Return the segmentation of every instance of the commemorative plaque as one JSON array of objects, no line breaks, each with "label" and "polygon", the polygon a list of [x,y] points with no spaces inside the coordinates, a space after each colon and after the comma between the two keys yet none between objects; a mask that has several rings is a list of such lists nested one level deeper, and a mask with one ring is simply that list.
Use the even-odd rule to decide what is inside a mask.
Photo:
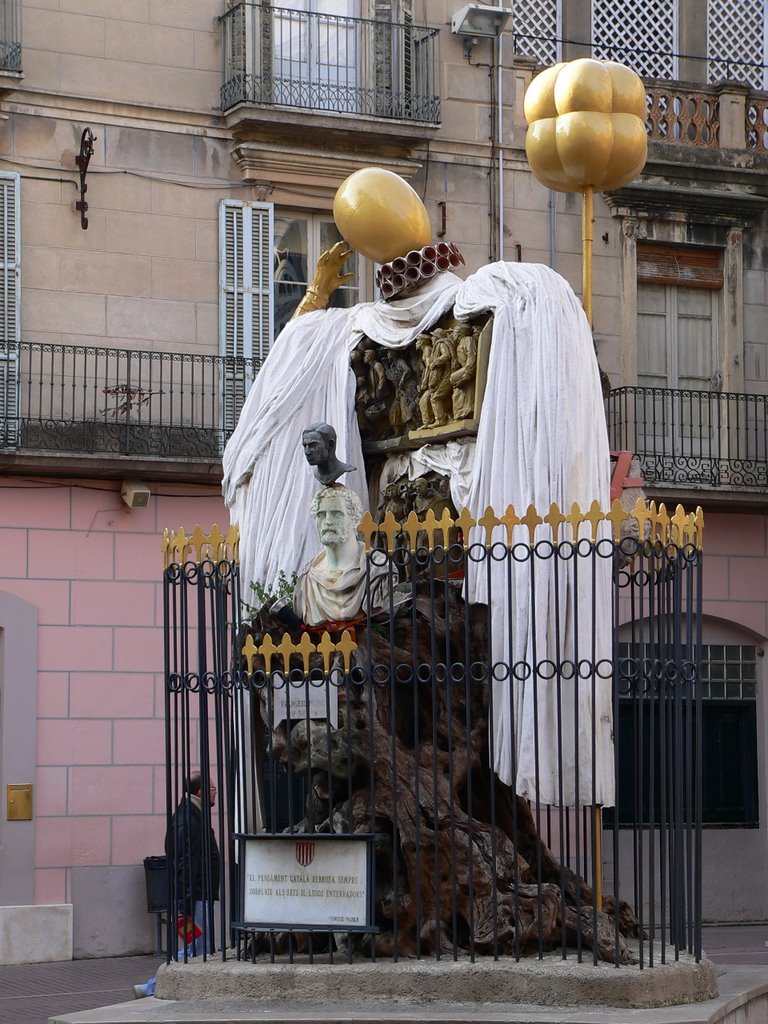
[{"label": "commemorative plaque", "polygon": [[267,925],[277,928],[324,927],[336,931],[368,929],[371,921],[369,844],[366,837],[340,837],[325,835],[302,834],[289,836],[261,836],[245,840],[244,921],[263,927]]}]

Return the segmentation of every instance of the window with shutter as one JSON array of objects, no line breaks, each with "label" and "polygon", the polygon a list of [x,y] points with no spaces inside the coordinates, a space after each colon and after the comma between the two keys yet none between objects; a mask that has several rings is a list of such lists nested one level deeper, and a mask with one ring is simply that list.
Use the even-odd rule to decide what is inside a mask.
[{"label": "window with shutter", "polygon": [[224,200],[220,208],[220,343],[223,360],[222,405],[222,426],[226,433],[232,430],[258,367],[267,355],[273,335],[273,271],[272,264],[273,204]]},{"label": "window with shutter", "polygon": [[15,173],[0,173],[0,291],[0,448],[12,448],[18,446],[19,432],[19,419],[18,370],[20,334],[20,176]]}]

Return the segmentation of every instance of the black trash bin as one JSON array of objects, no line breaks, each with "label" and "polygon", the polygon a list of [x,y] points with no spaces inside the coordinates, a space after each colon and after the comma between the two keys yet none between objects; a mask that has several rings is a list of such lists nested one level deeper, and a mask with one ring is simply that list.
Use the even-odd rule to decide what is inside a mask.
[{"label": "black trash bin", "polygon": [[147,904],[147,912],[152,913],[162,913],[166,911],[168,899],[167,876],[167,856],[151,856],[144,858]]}]

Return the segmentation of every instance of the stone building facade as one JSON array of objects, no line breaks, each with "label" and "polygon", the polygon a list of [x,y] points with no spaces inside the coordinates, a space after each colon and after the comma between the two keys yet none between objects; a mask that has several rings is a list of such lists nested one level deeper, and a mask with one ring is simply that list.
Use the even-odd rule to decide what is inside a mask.
[{"label": "stone building facade", "polygon": [[[637,183],[595,200],[594,328],[600,360],[613,385],[607,409],[613,447],[638,451],[650,498],[703,506],[707,517],[705,635],[711,670],[712,742],[724,752],[706,835],[705,915],[714,920],[768,919],[768,822],[764,645],[768,633],[767,394],[768,390],[768,257],[763,243],[768,191],[767,5],[761,0],[642,0],[511,0],[511,18],[499,39],[451,32],[459,6],[439,0],[337,0],[331,13],[310,1],[272,8],[242,0],[2,0],[0,67],[1,314],[0,319],[0,776],[3,786],[33,783],[32,820],[0,820],[0,912],[15,938],[0,949],[0,962],[54,955],[93,956],[144,951],[154,944],[154,920],[146,914],[142,858],[161,851],[165,825],[159,532],[166,527],[227,522],[219,488],[221,450],[252,379],[299,298],[319,252],[335,239],[330,207],[338,183],[359,166],[380,165],[404,175],[424,199],[436,235],[459,244],[469,272],[495,259],[547,263],[581,290],[580,197],[551,193],[532,177],[524,153],[523,92],[541,66],[591,53],[633,64],[645,79],[649,106],[650,161]],[[372,266],[360,259],[353,282],[334,303],[374,298]]]}]

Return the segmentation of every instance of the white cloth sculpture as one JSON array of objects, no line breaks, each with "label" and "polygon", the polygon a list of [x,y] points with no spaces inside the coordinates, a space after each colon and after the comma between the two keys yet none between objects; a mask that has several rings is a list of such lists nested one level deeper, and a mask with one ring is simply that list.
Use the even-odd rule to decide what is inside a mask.
[{"label": "white cloth sculpture", "polygon": [[[576,501],[586,510],[594,499],[606,510],[609,500],[609,452],[598,370],[590,329],[578,300],[562,277],[543,265],[498,263],[484,267],[462,283],[452,274],[439,275],[409,299],[306,314],[287,324],[251,390],[224,455],[224,495],[233,520],[241,526],[241,576],[245,594],[250,579],[270,583],[280,569],[296,572],[317,550],[307,511],[317,484],[305,465],[299,439],[304,426],[322,419],[337,428],[339,455],[362,469],[346,479],[367,505],[361,445],[354,407],[355,384],[348,356],[364,334],[384,347],[406,347],[452,308],[458,320],[493,311],[494,323],[485,394],[467,492],[465,471],[457,504],[479,515],[490,504],[500,513],[511,502],[520,514],[532,503],[542,514],[554,501],[565,511]],[[493,681],[492,749],[494,766],[501,780],[540,804],[614,803],[610,678],[562,682],[562,702],[558,705],[556,681],[538,677],[516,682]],[[561,638],[560,662],[582,658],[594,663],[611,656],[610,561],[602,558],[593,577],[582,571],[577,589],[571,572],[539,571],[533,610],[527,565],[515,569],[513,607],[506,607],[506,587],[494,586],[492,660],[509,664],[555,659],[552,643],[557,624]],[[469,576],[469,600],[487,601],[483,581]],[[554,621],[556,581],[560,622]],[[565,785],[561,792],[558,782],[561,767]],[[590,770],[594,743],[596,772]],[[534,743],[534,715],[539,726]]]}]

